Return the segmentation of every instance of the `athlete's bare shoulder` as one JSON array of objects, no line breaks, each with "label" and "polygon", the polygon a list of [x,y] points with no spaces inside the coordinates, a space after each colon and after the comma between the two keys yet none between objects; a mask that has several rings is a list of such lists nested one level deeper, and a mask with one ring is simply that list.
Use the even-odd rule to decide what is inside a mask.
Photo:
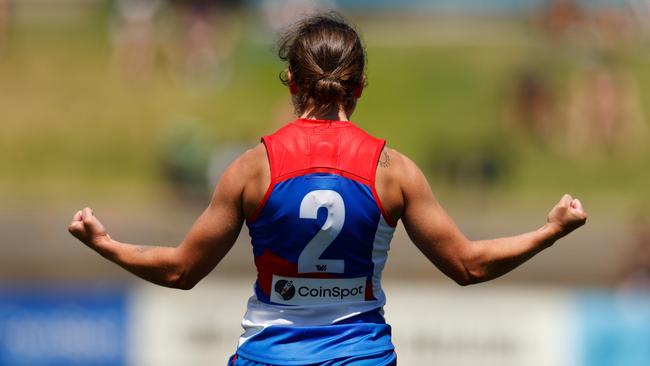
[{"label": "athlete's bare shoulder", "polygon": [[419,167],[410,158],[396,150],[391,148],[385,147],[381,153],[378,163],[376,179],[376,187],[380,198],[385,209],[395,221],[402,218],[406,209],[407,205],[415,203],[432,203],[433,196],[427,180]]},{"label": "athlete's bare shoulder", "polygon": [[255,146],[247,150],[241,155],[237,159],[234,163],[240,165],[239,169],[243,172],[249,173],[254,175],[258,173],[259,170],[268,167],[268,160],[266,150],[263,143],[259,143]]},{"label": "athlete's bare shoulder", "polygon": [[378,160],[377,179],[380,179],[380,176],[385,179],[391,179],[397,182],[404,182],[408,181],[416,175],[422,174],[420,170],[414,162],[408,157],[395,149],[385,146],[382,151]]},{"label": "athlete's bare shoulder", "polygon": [[378,168],[390,168],[391,173],[398,175],[405,172],[413,166],[414,164],[408,157],[397,150],[392,148],[388,146],[385,146],[382,151],[379,158],[378,163]]},{"label": "athlete's bare shoulder", "polygon": [[377,163],[376,184],[377,191],[384,207],[391,217],[395,222],[401,218],[404,207],[404,201],[403,188],[404,182],[413,176],[413,170],[418,167],[407,157],[395,149],[385,146],[381,153]]},{"label": "athlete's bare shoulder", "polygon": [[249,217],[255,211],[262,200],[267,189],[270,183],[270,168],[266,150],[263,144],[261,143],[243,153],[240,157],[233,162],[232,167],[243,186],[242,199],[242,206],[246,217]]}]

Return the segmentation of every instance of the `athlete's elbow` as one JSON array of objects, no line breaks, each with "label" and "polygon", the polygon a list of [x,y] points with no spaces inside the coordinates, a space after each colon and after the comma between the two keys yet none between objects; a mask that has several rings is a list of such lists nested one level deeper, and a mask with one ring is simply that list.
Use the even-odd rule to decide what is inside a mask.
[{"label": "athlete's elbow", "polygon": [[168,287],[183,290],[190,290],[196,286],[200,280],[193,276],[189,272],[185,270],[179,269],[169,274],[167,279]]},{"label": "athlete's elbow", "polygon": [[466,258],[462,261],[462,266],[461,275],[457,276],[460,278],[456,282],[462,286],[466,286],[484,282],[488,279],[488,271],[486,266],[483,261],[481,261],[479,257],[475,256],[470,257]]},{"label": "athlete's elbow", "polygon": [[454,276],[456,277],[452,277],[452,278],[457,285],[465,287],[466,286],[470,285],[471,283],[468,277],[464,276]]},{"label": "athlete's elbow", "polygon": [[470,252],[466,253],[459,251],[456,256],[452,257],[450,261],[443,263],[437,263],[438,267],[451,279],[460,286],[466,286],[486,281],[487,275],[486,269],[474,254]]},{"label": "athlete's elbow", "polygon": [[470,269],[463,265],[459,265],[451,271],[447,273],[448,277],[452,279],[454,282],[460,286],[468,286],[476,283],[481,282],[481,274],[474,270]]},{"label": "athlete's elbow", "polygon": [[464,273],[457,275],[452,278],[459,286],[463,286],[463,287],[479,283],[484,281],[483,277],[481,275],[468,272],[464,272]]},{"label": "athlete's elbow", "polygon": [[193,289],[198,282],[199,281],[180,281],[175,284],[175,288],[181,290],[185,290],[185,291]]},{"label": "athlete's elbow", "polygon": [[473,269],[468,269],[466,273],[463,277],[461,281],[456,282],[461,286],[467,286],[476,284],[481,283],[486,281],[487,277],[484,270],[477,268]]}]

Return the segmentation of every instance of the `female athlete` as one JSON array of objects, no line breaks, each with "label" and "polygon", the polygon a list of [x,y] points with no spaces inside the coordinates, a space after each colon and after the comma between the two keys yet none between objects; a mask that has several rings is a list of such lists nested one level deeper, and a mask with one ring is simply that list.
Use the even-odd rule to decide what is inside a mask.
[{"label": "female athlete", "polygon": [[176,247],[141,246],[121,243],[111,238],[89,207],[77,212],[69,226],[72,234],[101,255],[143,279],[167,287],[191,289],[214,268],[232,247],[245,221],[248,227],[258,274],[253,297],[249,299],[239,346],[228,365],[397,365],[389,327],[382,316],[385,299],[380,279],[395,226],[401,220],[412,241],[433,264],[461,286],[491,280],[510,271],[583,224],[587,217],[579,200],[565,194],[550,212],[544,225],[537,230],[517,236],[472,242],[464,236],[436,200],[422,172],[410,159],[385,145],[385,141],[371,136],[349,121],[365,84],[365,51],[356,32],[335,13],[309,17],[297,23],[281,38],[279,54],[288,67],[281,77],[289,89],[298,119],[262,139],[261,143],[235,160],[223,175],[207,208],[196,221],[184,240]]}]

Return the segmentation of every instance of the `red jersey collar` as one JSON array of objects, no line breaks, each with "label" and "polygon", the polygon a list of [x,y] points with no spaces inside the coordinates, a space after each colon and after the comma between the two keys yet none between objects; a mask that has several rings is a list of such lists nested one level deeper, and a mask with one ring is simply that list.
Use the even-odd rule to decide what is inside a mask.
[{"label": "red jersey collar", "polygon": [[294,121],[294,123],[305,125],[311,125],[327,123],[327,124],[340,125],[348,125],[353,123],[351,121],[331,120],[312,119],[306,118],[299,118]]}]

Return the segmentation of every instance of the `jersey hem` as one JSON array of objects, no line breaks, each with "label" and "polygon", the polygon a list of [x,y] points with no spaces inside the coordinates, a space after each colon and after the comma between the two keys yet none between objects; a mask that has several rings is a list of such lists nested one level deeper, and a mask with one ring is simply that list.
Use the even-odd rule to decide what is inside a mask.
[{"label": "jersey hem", "polygon": [[[306,359],[291,359],[291,360],[279,358],[271,357],[267,355],[263,356],[260,356],[243,351],[239,349],[235,353],[256,362],[265,363],[269,363],[276,364],[276,366],[301,366],[308,364],[320,363],[347,357],[359,357],[368,356],[381,353],[388,351],[395,351],[395,346],[387,346],[385,347],[379,347],[368,350],[367,348],[362,352],[353,352],[336,355],[332,355],[334,357]],[[268,353],[272,353],[271,349]]]}]

